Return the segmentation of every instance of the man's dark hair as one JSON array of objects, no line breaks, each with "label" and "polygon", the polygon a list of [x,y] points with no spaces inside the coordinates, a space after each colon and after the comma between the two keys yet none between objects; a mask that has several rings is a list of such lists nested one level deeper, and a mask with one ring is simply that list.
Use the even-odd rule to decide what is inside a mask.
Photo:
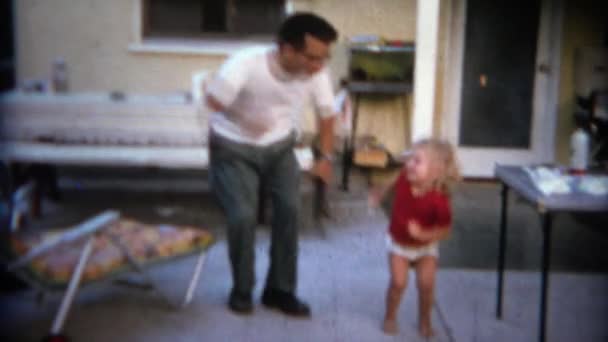
[{"label": "man's dark hair", "polygon": [[302,12],[301,13],[297,13],[286,18],[281,25],[278,32],[278,44],[288,44],[299,50],[303,49],[305,45],[305,37],[307,33],[325,43],[329,44],[333,42],[337,39],[337,31],[328,21],[314,14]]}]

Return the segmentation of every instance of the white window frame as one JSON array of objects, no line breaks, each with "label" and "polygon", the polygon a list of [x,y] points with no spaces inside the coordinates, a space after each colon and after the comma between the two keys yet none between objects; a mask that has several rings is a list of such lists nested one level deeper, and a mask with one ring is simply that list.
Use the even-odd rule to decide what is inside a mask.
[{"label": "white window frame", "polygon": [[[128,47],[129,51],[135,53],[177,54],[182,55],[229,55],[243,48],[251,46],[267,45],[272,46],[273,40],[257,40],[245,38],[241,40],[237,39],[209,38],[186,39],[174,38],[145,38],[143,35],[143,20],[144,0],[132,0],[133,12],[132,29],[130,43]],[[294,0],[286,0],[285,7],[287,15],[294,12]]]}]

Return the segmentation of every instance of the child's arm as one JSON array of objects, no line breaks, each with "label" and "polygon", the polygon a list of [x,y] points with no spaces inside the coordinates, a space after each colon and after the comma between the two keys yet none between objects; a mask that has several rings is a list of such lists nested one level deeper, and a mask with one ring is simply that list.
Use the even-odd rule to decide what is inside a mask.
[{"label": "child's arm", "polygon": [[386,195],[389,191],[391,189],[396,185],[398,179],[401,174],[401,171],[392,177],[390,181],[383,185],[376,185],[371,187],[368,194],[368,206],[371,208],[377,208],[380,204]]},{"label": "child's arm", "polygon": [[451,231],[450,226],[446,226],[442,227],[439,227],[434,230],[435,238],[436,241],[439,241],[447,239],[449,236]]},{"label": "child's arm", "polygon": [[408,228],[412,237],[422,242],[431,242],[443,240],[449,237],[452,220],[451,207],[448,196],[442,196],[436,203],[437,207],[435,208],[436,218],[435,225],[430,229],[423,230],[418,223],[414,221],[410,221]]},{"label": "child's arm", "polygon": [[375,185],[377,186],[373,186],[369,189],[368,198],[368,207],[373,208],[377,208],[386,194],[389,187],[385,185],[386,186]]},{"label": "child's arm", "polygon": [[438,241],[446,239],[449,235],[450,231],[450,226],[446,226],[442,227],[441,226],[435,227],[431,230],[423,230],[418,223],[412,220],[408,225],[408,229],[411,236],[417,240],[430,243],[431,242]]}]

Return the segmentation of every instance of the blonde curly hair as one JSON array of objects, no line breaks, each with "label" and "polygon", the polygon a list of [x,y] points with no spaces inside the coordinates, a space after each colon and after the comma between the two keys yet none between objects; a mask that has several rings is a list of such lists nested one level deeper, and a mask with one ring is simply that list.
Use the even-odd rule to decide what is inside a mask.
[{"label": "blonde curly hair", "polygon": [[412,150],[417,150],[422,149],[429,152],[432,166],[436,171],[436,179],[434,182],[433,187],[436,189],[449,194],[453,185],[457,182],[461,180],[461,177],[455,152],[452,144],[444,140],[433,138],[419,140],[412,145]]}]

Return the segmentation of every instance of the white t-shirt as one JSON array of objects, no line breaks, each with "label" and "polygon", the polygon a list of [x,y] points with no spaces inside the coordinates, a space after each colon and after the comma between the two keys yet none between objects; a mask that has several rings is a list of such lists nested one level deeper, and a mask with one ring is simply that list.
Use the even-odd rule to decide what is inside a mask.
[{"label": "white t-shirt", "polygon": [[234,141],[263,146],[276,142],[286,137],[294,130],[298,131],[300,118],[308,101],[312,101],[321,118],[333,115],[334,96],[327,67],[310,77],[296,77],[288,74],[280,68],[274,54],[277,47],[256,47],[243,50],[230,57],[220,68],[208,85],[207,92],[227,109],[226,112],[213,112],[210,116],[210,126],[215,133]]}]

